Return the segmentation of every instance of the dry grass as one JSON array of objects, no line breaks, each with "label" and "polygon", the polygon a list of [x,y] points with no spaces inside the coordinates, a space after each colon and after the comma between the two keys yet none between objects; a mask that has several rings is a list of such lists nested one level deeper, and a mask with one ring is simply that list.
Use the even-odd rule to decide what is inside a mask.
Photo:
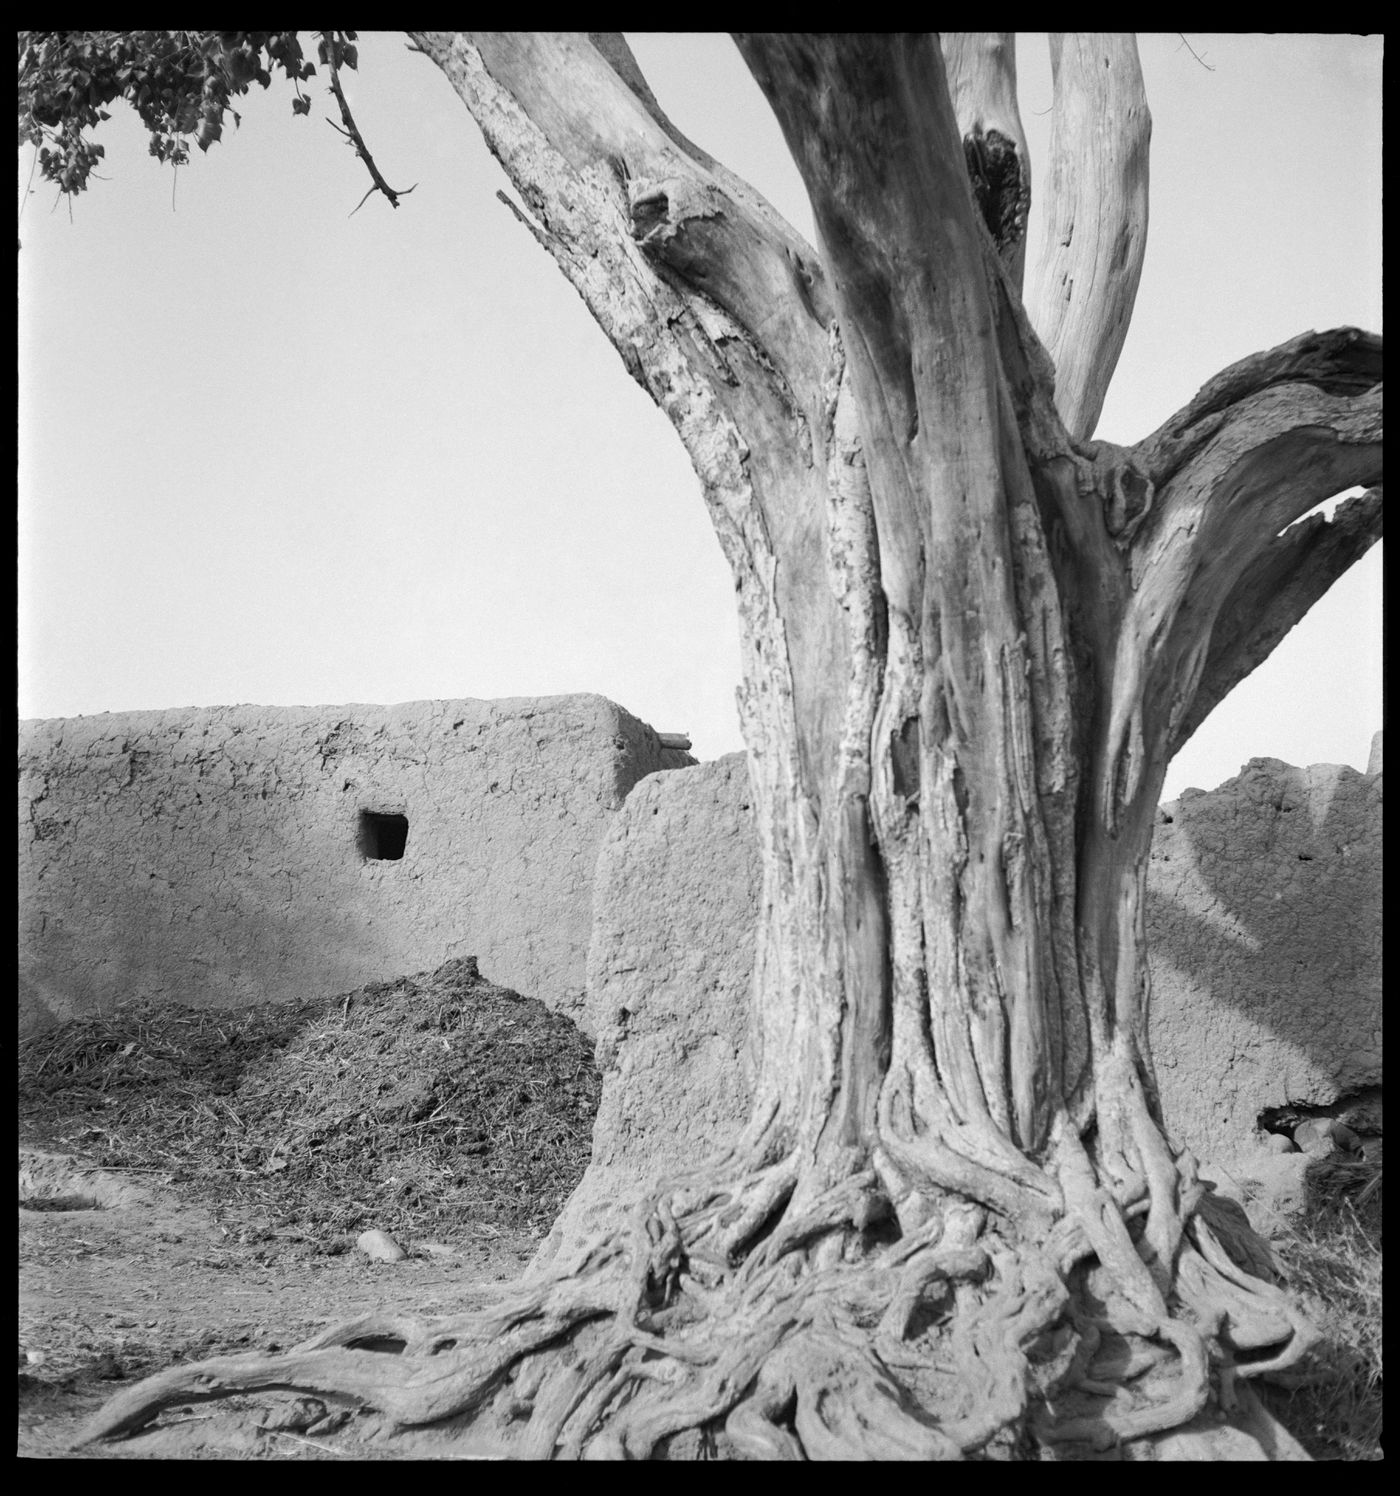
[{"label": "dry grass", "polygon": [[1317,1460],[1368,1461],[1383,1459],[1382,1256],[1382,1170],[1378,1161],[1333,1157],[1314,1166],[1307,1177],[1309,1208],[1305,1218],[1274,1244],[1294,1290],[1301,1295],[1324,1337],[1289,1386],[1264,1388],[1269,1406]]},{"label": "dry grass", "polygon": [[472,958],[330,1000],[258,1005],[231,1012],[133,1003],[108,1015],[66,1023],[20,1044],[20,1136],[82,1152],[103,1168],[169,1171],[185,1196],[217,1210],[236,1203],[270,1219],[274,1228],[313,1228],[322,1238],[371,1225],[416,1236],[447,1234],[464,1224],[546,1228],[587,1167],[600,1087],[590,1042],[570,1020],[480,977]]}]

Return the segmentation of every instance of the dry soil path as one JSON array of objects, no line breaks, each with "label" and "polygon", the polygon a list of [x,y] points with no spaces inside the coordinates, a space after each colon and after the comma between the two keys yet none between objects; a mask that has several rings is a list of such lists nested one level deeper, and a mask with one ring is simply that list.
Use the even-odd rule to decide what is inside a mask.
[{"label": "dry soil path", "polygon": [[424,1244],[404,1243],[412,1255],[398,1263],[374,1262],[355,1250],[327,1256],[325,1245],[286,1234],[270,1236],[265,1222],[215,1214],[187,1203],[150,1176],[121,1175],[85,1167],[78,1159],[21,1147],[19,1229],[19,1453],[22,1458],[268,1458],[297,1459],[392,1458],[394,1452],[351,1445],[340,1436],[318,1441],[266,1427],[268,1404],[203,1405],[165,1418],[154,1433],[91,1451],[69,1448],[84,1420],[122,1385],[175,1362],[224,1353],[292,1346],[324,1327],[391,1303],[399,1309],[430,1316],[459,1307],[471,1286],[516,1277],[538,1243],[528,1235],[469,1229],[429,1254]]}]

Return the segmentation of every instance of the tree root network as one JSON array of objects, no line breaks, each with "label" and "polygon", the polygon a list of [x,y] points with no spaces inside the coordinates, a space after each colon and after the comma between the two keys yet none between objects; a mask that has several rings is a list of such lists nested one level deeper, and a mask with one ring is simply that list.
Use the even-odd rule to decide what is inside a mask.
[{"label": "tree root network", "polygon": [[[305,1399],[300,1427],[313,1436],[333,1432],[357,1412],[411,1450],[414,1430],[484,1424],[503,1432],[518,1458],[644,1458],[684,1455],[757,1459],[1296,1458],[1296,1447],[1247,1391],[1247,1379],[1294,1364],[1313,1335],[1269,1273],[1266,1249],[1210,1195],[1185,1222],[1170,1294],[1153,1306],[1115,1271],[1101,1225],[1067,1214],[1037,1243],[995,1218],[935,1214],[921,1229],[895,1240],[891,1209],[868,1174],[773,1220],[772,1173],[726,1194],[655,1194],[636,1211],[629,1229],[600,1236],[565,1271],[485,1292],[472,1310],[427,1321],[385,1313],[331,1329],[284,1354],[241,1354],[170,1368],[118,1394],[88,1423],[79,1444],[136,1435],[169,1409],[248,1394],[296,1392]],[[734,1252],[733,1224],[762,1234]],[[1141,1217],[1118,1220],[1141,1251]],[[1162,1441],[1186,1437],[1201,1448],[1187,1456]]]}]

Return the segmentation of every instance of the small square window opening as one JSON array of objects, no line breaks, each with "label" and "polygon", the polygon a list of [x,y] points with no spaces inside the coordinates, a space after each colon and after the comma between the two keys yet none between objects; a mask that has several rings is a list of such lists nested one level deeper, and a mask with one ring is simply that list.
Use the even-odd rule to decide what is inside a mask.
[{"label": "small square window opening", "polygon": [[357,834],[357,849],[365,860],[401,860],[404,854],[408,830],[408,819],[400,814],[360,811]]}]

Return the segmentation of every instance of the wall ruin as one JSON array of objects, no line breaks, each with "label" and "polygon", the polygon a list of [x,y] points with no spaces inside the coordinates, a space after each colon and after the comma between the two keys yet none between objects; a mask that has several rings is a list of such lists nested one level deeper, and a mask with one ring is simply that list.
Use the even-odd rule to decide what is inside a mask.
[{"label": "wall ruin", "polygon": [[138,998],[214,1007],[342,992],[474,954],[485,974],[585,1023],[583,988],[594,865],[603,832],[633,786],[648,773],[695,763],[687,753],[663,746],[651,728],[599,695],[430,702],[391,706],[235,707],[113,714],[21,723],[19,757],[20,1031]]},{"label": "wall ruin", "polygon": [[[605,1081],[592,1165],[570,1212],[622,1194],[635,1174],[689,1163],[730,1138],[746,1118],[748,1010],[759,877],[743,755],[699,765],[609,700],[586,696],[327,708],[233,707],[22,723],[20,761],[20,1031],[139,998],[214,1006],[342,992],[472,954],[491,979],[540,998],[597,1037]],[[1248,1158],[1261,1111],[1325,1104],[1380,1084],[1380,735],[1368,771],[1258,759],[1213,793],[1190,792],[1160,810],[1147,888],[1153,1048],[1169,1129],[1202,1158],[1230,1169]]]}]

